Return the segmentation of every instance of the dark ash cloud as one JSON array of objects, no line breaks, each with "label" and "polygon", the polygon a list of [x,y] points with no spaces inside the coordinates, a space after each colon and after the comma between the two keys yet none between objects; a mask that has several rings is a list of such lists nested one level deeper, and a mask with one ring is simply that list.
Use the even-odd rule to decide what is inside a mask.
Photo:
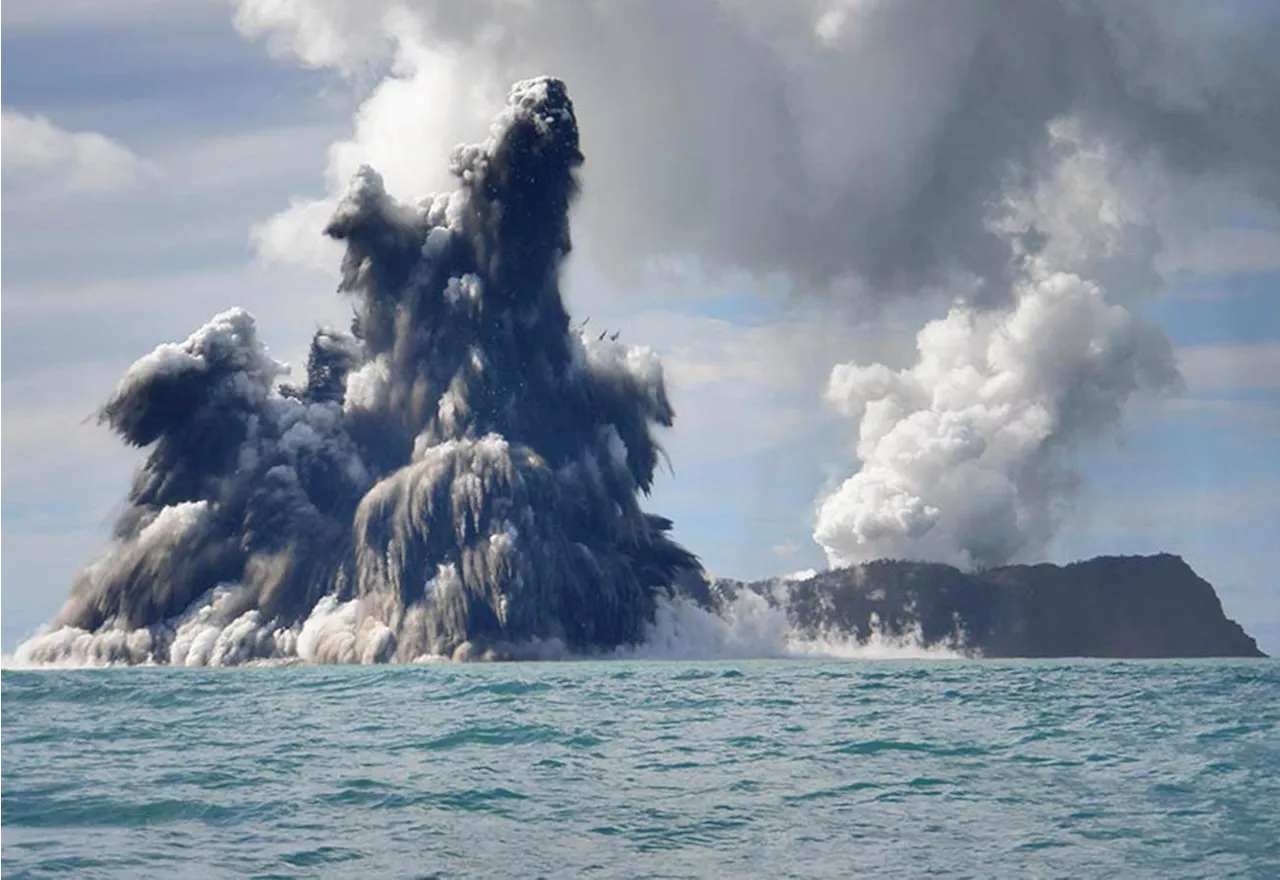
[{"label": "dark ash cloud", "polygon": [[513,656],[536,650],[609,648],[641,639],[660,595],[698,563],[667,536],[672,523],[640,509],[662,454],[653,429],[673,423],[660,365],[653,353],[574,331],[558,290],[559,267],[570,249],[567,215],[582,160],[572,102],[560,80],[541,78],[517,83],[485,143],[458,148],[451,163],[460,188],[411,205],[390,198],[373,169],[361,168],[326,231],[347,246],[341,288],[356,304],[351,335],[323,329],[314,336],[303,387],[276,385],[285,368],[269,356],[244,310],[225,311],[181,344],[162,346],[133,365],[101,411],[101,418],[127,443],[148,450],[107,552],[81,572],[52,632],[36,637],[19,651],[27,660],[106,659],[166,662],[231,662],[298,654],[315,661],[412,660],[421,656]]}]

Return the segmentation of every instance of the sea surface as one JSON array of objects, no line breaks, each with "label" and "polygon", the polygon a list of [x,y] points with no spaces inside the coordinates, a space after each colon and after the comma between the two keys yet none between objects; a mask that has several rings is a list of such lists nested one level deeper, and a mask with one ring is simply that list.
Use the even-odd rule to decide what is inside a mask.
[{"label": "sea surface", "polygon": [[2,672],[2,868],[4,877],[1118,877],[1280,877],[1280,662],[1061,662],[796,660],[700,663],[649,661],[357,668],[112,669]]}]

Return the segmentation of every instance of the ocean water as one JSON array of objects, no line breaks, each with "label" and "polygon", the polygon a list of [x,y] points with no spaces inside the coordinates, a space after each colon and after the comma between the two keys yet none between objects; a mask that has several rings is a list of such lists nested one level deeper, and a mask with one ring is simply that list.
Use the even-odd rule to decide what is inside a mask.
[{"label": "ocean water", "polygon": [[1153,877],[1280,877],[1280,664],[1272,661],[1116,662],[980,662],[921,660],[630,661],[321,668],[6,670],[2,675],[3,877]]}]

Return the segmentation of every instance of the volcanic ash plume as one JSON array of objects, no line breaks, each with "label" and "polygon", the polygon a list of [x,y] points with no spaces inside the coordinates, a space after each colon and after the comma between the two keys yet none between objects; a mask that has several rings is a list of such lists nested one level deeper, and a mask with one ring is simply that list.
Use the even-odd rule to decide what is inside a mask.
[{"label": "volcanic ash plume", "polygon": [[542,78],[518,83],[485,143],[456,149],[451,164],[460,188],[410,206],[391,200],[374,170],[361,168],[326,231],[347,245],[341,289],[356,302],[351,336],[324,330],[315,335],[302,387],[276,384],[286,369],[267,355],[249,313],[224,312],[181,344],[162,346],[131,366],[100,415],[130,445],[149,449],[105,555],[82,570],[53,628],[20,647],[19,660],[226,663],[286,655],[331,662],[410,660],[426,655],[510,655],[541,649],[610,647],[642,639],[660,593],[697,560],[668,537],[669,521],[641,511],[637,494],[649,491],[661,451],[651,431],[673,423],[660,364],[651,352],[572,331],[558,288],[559,267],[570,248],[567,214],[581,161],[577,123],[563,82]]}]

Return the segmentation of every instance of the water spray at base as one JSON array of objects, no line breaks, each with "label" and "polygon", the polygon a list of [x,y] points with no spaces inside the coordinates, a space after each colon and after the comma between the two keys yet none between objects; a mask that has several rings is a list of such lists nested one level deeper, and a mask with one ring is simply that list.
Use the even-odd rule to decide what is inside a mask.
[{"label": "water spray at base", "polygon": [[[723,595],[712,608],[683,595],[659,597],[653,620],[646,624],[640,641],[610,649],[572,649],[559,639],[525,641],[501,654],[468,648],[446,655],[427,653],[401,659],[407,663],[502,659],[551,661],[583,659],[704,661],[772,659],[955,659],[974,656],[957,637],[928,643],[917,625],[896,630],[872,616],[865,634],[837,627],[799,627],[784,602],[751,589]],[[398,657],[386,649],[394,645],[394,634],[381,622],[362,613],[358,600],[340,601],[332,596],[323,597],[305,620],[286,629],[265,620],[255,609],[227,623],[221,606],[232,593],[221,590],[163,631],[110,629],[93,632],[65,627],[42,633],[23,644],[9,663],[13,666],[92,667],[153,665],[192,667],[303,663],[369,664]]]}]

